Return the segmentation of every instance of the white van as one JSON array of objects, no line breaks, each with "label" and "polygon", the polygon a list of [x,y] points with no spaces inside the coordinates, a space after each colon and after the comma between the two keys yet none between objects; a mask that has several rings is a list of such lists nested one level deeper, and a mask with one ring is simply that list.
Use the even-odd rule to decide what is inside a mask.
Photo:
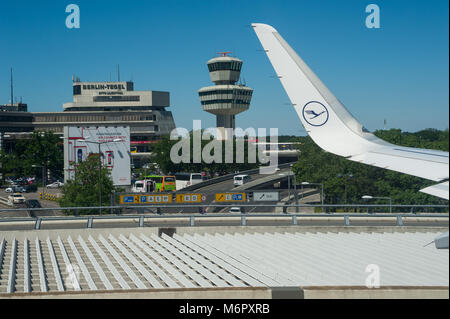
[{"label": "white van", "polygon": [[243,185],[251,180],[251,179],[249,175],[238,175],[234,176],[234,186],[238,186]]}]

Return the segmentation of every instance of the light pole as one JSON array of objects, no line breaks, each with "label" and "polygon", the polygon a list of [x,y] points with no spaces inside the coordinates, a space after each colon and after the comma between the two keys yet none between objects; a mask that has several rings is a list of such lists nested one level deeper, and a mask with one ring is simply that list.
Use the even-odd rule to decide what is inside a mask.
[{"label": "light pole", "polygon": [[[303,185],[320,185],[321,187],[321,199],[322,211],[323,213],[324,197],[324,188],[323,183],[315,183],[303,182],[301,183],[302,187],[302,191],[303,189]],[[303,198],[303,193],[302,196]]]},{"label": "light pole", "polygon": [[368,195],[364,195],[363,197],[362,195],[362,199],[368,200],[371,199],[388,199],[390,203],[390,213],[392,213],[392,199],[389,197],[377,197]]},{"label": "light pole", "polygon": [[87,136],[86,138],[77,140],[79,141],[98,145],[98,149],[99,161],[98,160],[99,167],[98,165],[99,173],[99,180],[98,184],[99,190],[99,213],[101,214],[102,199],[101,186],[101,166],[102,168],[101,159],[101,145],[104,144],[110,143],[121,142],[124,140],[120,139],[115,139],[112,141],[101,142],[89,141],[86,140]]},{"label": "light pole", "polygon": [[296,186],[297,184],[295,172],[293,176],[294,178],[294,191],[295,203],[296,207],[295,208],[295,212],[298,213],[299,211],[299,206],[298,208],[299,203],[298,194]]}]

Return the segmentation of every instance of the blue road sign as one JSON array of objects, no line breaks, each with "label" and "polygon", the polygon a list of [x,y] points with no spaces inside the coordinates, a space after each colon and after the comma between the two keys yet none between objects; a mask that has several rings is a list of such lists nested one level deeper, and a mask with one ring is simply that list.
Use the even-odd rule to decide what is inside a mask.
[{"label": "blue road sign", "polygon": [[134,203],[134,196],[124,196],[123,198],[123,202],[126,203]]},{"label": "blue road sign", "polygon": [[242,194],[233,194],[232,196],[232,200],[240,201],[244,199],[243,198]]}]

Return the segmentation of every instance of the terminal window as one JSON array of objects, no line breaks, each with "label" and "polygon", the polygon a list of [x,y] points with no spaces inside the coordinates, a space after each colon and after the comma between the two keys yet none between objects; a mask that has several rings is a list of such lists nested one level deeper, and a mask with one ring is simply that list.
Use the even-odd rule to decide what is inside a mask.
[{"label": "terminal window", "polygon": [[73,95],[80,95],[81,93],[81,85],[74,85],[73,88]]}]

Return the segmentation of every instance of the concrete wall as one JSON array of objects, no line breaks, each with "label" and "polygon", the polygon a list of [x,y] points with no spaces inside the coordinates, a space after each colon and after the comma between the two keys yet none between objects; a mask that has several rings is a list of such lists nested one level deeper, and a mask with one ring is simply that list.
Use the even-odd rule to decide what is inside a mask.
[{"label": "concrete wall", "polygon": [[0,299],[78,299],[82,298],[97,299],[449,299],[449,293],[448,287],[384,287],[376,289],[371,289],[364,287],[270,287],[235,287],[231,288],[201,288],[179,289],[159,289],[103,291],[36,293],[26,293],[0,294]]}]

